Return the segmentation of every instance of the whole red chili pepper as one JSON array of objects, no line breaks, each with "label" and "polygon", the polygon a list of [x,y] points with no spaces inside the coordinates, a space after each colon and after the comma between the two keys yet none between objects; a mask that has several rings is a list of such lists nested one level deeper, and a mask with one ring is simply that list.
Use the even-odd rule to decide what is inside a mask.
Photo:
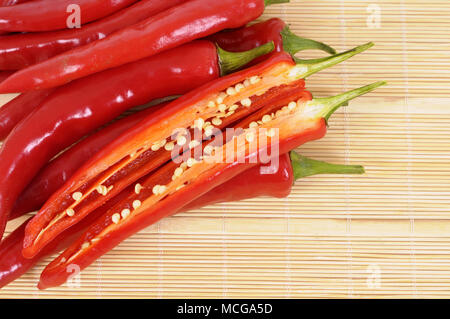
[{"label": "whole red chili pepper", "polygon": [[[39,243],[34,243],[37,234],[29,235],[30,247],[33,242],[32,252],[28,257],[44,245],[46,240],[54,239],[54,235],[64,230],[94,209],[100,206],[110,198],[114,196],[142,175],[142,172],[148,173],[170,160],[171,152],[166,152],[156,145],[146,145],[141,152],[137,152],[131,161],[127,160],[109,173],[105,173],[110,185],[106,185],[109,191],[99,196],[89,188],[89,199],[83,207],[78,209],[76,218],[65,218],[61,223],[57,222],[51,227],[47,227],[49,221],[54,219],[60,212],[61,203],[71,199],[72,194],[68,195],[69,190],[57,192],[55,196],[62,195],[56,200],[50,199],[48,203],[30,224],[35,229],[42,227],[42,233],[46,236],[39,236]],[[277,106],[291,100],[294,95],[301,95],[299,89],[304,87],[303,77],[308,76],[325,68],[334,65],[370,48],[373,44],[369,43],[340,54],[311,62],[296,64],[287,53],[280,54],[244,72],[240,72],[237,76],[243,77],[254,72],[276,72],[279,68],[283,70],[288,69],[285,73],[285,78],[280,75],[268,77],[270,84],[274,85],[275,80],[281,77],[281,83],[290,83],[290,79],[295,78],[296,80],[292,87],[287,86],[278,94],[270,94],[264,98],[255,96],[253,106],[241,110],[238,115],[233,109],[224,119],[218,119],[214,122],[220,121],[220,126],[224,127],[236,121],[245,114],[249,114],[268,103],[272,103]],[[71,180],[76,180],[80,178],[80,174],[72,177],[66,184],[71,184]],[[93,177],[81,173],[85,180]],[[252,87],[257,85],[250,84],[246,81],[247,86]],[[176,112],[177,108],[168,111],[168,113]],[[90,174],[100,173],[94,169]],[[154,119],[162,119],[161,114]],[[113,157],[112,161],[121,160]],[[153,121],[150,116],[146,120]],[[97,185],[102,189],[105,185]],[[243,85],[238,85],[240,91]],[[213,90],[210,94],[216,94]],[[224,106],[220,104],[220,110]],[[78,190],[73,192],[80,194]],[[215,102],[211,101],[212,107]],[[240,99],[235,101],[239,103]]]},{"label": "whole red chili pepper", "polygon": [[192,0],[171,8],[139,23],[114,33],[106,38],[66,52],[52,58],[19,71],[0,84],[0,93],[14,93],[37,89],[56,87],[85,76],[147,57],[215,33],[224,29],[240,27],[260,16],[264,10],[265,4],[286,2],[289,0],[223,0],[219,1],[201,0]]},{"label": "whole red chili pepper", "polygon": [[32,91],[24,93],[18,96],[0,108],[0,140],[5,139],[13,129],[25,116],[29,114],[44,102],[54,89],[48,89],[46,90]]},{"label": "whole red chili pepper", "polygon": [[[293,55],[300,51],[314,49],[323,51],[332,54],[336,54],[335,50],[326,44],[309,39],[303,38],[293,34],[283,20],[277,18],[273,18],[266,21],[261,22],[247,27],[243,27],[236,30],[228,30],[219,32],[207,38],[216,43],[222,48],[228,51],[237,52],[250,49],[273,40],[276,48],[271,54],[284,51]],[[268,57],[263,56],[251,62],[252,65],[257,64]]]},{"label": "whole red chili pepper", "polygon": [[53,32],[32,33],[11,35],[7,37],[2,38],[0,42],[0,69],[8,70],[9,69],[17,70],[48,59],[56,55],[69,50],[103,38],[112,33],[123,28],[134,24],[142,20],[165,10],[171,7],[187,1],[188,0],[141,0],[131,6],[101,20],[88,24],[80,29],[70,29]]},{"label": "whole red chili pepper", "polygon": [[[189,151],[190,158],[181,164],[171,161],[146,177],[140,179],[128,196],[109,209],[106,213],[90,226],[86,232],[57,258],[47,266],[41,275],[39,287],[43,289],[63,284],[68,277],[66,270],[68,265],[75,264],[82,270],[125,239],[162,218],[179,212],[196,199],[252,167],[256,166],[258,161],[267,150],[273,151],[276,144],[280,153],[284,153],[309,141],[322,138],[326,134],[327,120],[341,105],[384,84],[384,82],[379,82],[331,98],[313,99],[310,93],[306,91],[289,94],[296,99],[284,107],[267,104],[234,126],[236,130],[232,138],[221,139],[204,142],[201,148],[203,156],[197,157]],[[214,96],[211,92],[217,92],[216,97],[220,97],[220,92],[229,91],[246,78],[233,75],[210,84],[209,88],[204,87],[200,90],[195,90],[168,106],[167,110],[177,110],[176,114],[161,110],[160,115],[165,117],[153,120],[145,126],[129,131],[93,159],[92,163],[100,164],[106,171],[102,172],[99,166],[85,165],[79,172],[88,178],[93,172],[101,173],[93,180],[79,179],[67,184],[70,189],[78,191],[71,193],[72,201],[65,204],[58,200],[62,192],[57,193],[47,207],[58,205],[61,209],[57,219],[50,220],[46,227],[56,228],[69,218],[79,218],[77,209],[90,197],[89,189],[104,185],[107,178],[104,173],[110,168],[114,172],[130,158],[134,158],[134,153],[146,148],[147,143],[160,145],[161,138],[171,136],[168,130],[199,125],[196,117],[204,115],[210,118],[205,109]],[[278,68],[262,73],[252,73],[260,78],[260,85],[242,90],[239,98],[252,99],[257,96],[264,100],[268,95],[283,96],[284,85],[295,85],[296,78],[294,68],[278,65]],[[35,218],[26,225],[23,253],[25,257],[32,256],[33,244],[46,241],[45,227],[36,229]],[[278,75],[272,85],[263,89],[265,83],[270,77]],[[235,152],[230,162],[227,151],[230,146]],[[171,123],[167,129],[161,128],[160,121]],[[119,155],[123,160],[115,163],[110,160]],[[234,102],[233,93],[230,98],[225,98],[224,103]],[[28,235],[37,230],[38,231],[32,241]],[[215,145],[212,150],[206,151],[207,146]],[[173,137],[178,141],[181,133]],[[81,188],[79,183],[90,186]],[[120,153],[113,156],[112,151]],[[244,92],[251,91],[250,96]],[[282,82],[287,77],[291,79]]]},{"label": "whole red chili pepper", "polygon": [[16,5],[22,3],[33,1],[35,0],[0,0],[0,7],[11,6]]},{"label": "whole red chili pepper", "polygon": [[77,0],[76,3],[72,0],[52,0],[51,4],[46,0],[36,0],[18,5],[0,8],[0,30],[12,32],[25,32],[48,31],[63,29],[68,28],[67,20],[72,12],[71,5],[76,4],[80,9],[81,23],[84,24],[102,18],[128,6],[139,0]]},{"label": "whole red chili pepper", "polygon": [[[261,174],[260,166],[252,168],[221,185],[199,198],[182,210],[186,211],[217,203],[243,200],[263,196],[282,198],[289,195],[294,181],[304,177],[320,174],[364,174],[364,167],[358,166],[336,165],[310,159],[291,152],[290,157],[287,153],[280,157],[279,168],[275,174]],[[97,210],[80,223],[66,231],[50,244],[37,256],[31,259],[24,258],[22,254],[23,241],[25,228],[29,220],[26,221],[8,236],[0,245],[0,288],[20,277],[44,257],[67,247],[76,236],[80,234],[80,230],[84,230],[111,207],[120,201],[128,193],[124,191],[123,196],[119,195]]]},{"label": "whole red chili pepper", "polygon": [[19,123],[5,141],[0,151],[0,211],[0,234],[2,234],[9,214],[17,198],[26,186],[49,160],[87,134],[112,120],[129,108],[146,103],[154,99],[185,93],[224,74],[228,73],[246,64],[254,58],[273,50],[273,42],[250,51],[239,53],[230,53],[220,49],[208,41],[196,41],[168,51],[161,54],[84,78],[56,89],[45,101],[42,105]]}]

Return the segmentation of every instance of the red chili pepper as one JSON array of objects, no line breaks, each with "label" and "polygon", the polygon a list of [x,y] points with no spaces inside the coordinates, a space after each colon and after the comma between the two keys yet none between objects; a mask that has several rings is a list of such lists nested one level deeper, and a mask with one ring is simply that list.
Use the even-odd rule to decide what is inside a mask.
[{"label": "red chili pepper", "polygon": [[[313,99],[308,91],[304,91],[291,102],[285,107],[276,107],[272,104],[265,105],[258,111],[234,126],[243,129],[231,137],[227,136],[223,145],[214,143],[216,147],[213,152],[204,152],[209,142],[202,144],[204,157],[200,157],[189,164],[190,159],[180,165],[172,161],[146,177],[139,180],[128,196],[109,209],[106,213],[90,226],[86,232],[57,258],[44,269],[39,285],[41,289],[60,285],[68,279],[67,265],[76,264],[82,270],[128,237],[163,218],[179,212],[198,198],[248,169],[257,165],[255,160],[259,159],[266,150],[274,151],[274,145],[279,146],[279,153],[284,153],[309,141],[322,138],[326,133],[327,121],[333,112],[351,99],[373,90],[385,82],[379,82],[331,98]],[[178,109],[176,114],[160,113],[171,128],[196,126],[196,116],[205,115],[212,92],[221,92],[240,83],[244,79],[231,76],[210,84],[211,89],[197,90],[171,104],[169,109]],[[118,143],[107,148],[96,156],[97,162],[107,169],[123,163],[113,163],[111,151],[116,151],[124,160],[148,143],[155,143],[166,137],[171,137],[169,132],[161,128],[160,119],[148,125],[132,131],[118,139]],[[243,92],[239,98],[251,98],[259,94],[262,99],[273,94],[278,96],[283,89],[283,85],[294,84],[296,78],[294,69],[279,66],[267,74],[253,73],[262,79],[258,88],[245,89],[241,92],[253,91],[250,96]],[[72,203],[67,206],[58,206],[63,209],[57,219],[51,220],[47,227],[58,228],[60,222],[69,218],[79,218],[77,209],[90,195],[75,192],[71,194],[73,198]],[[102,172],[93,180],[73,180],[70,186],[74,189],[81,191],[77,184],[82,183],[90,188],[101,185],[105,178]],[[28,236],[36,225],[32,219],[26,228],[23,255],[28,258],[33,243]],[[262,88],[269,77],[276,75],[280,85]],[[230,146],[236,152],[229,162],[225,154]],[[101,171],[99,166],[81,171],[88,177],[93,170]],[[38,242],[46,238],[45,230],[33,238]],[[52,198],[59,204],[58,198],[61,193]],[[256,123],[257,128],[247,123]],[[226,98],[225,103],[234,99]],[[281,79],[291,77],[290,81]],[[244,157],[245,161],[237,160]]]},{"label": "red chili pepper", "polygon": [[59,86],[79,78],[98,72],[151,56],[164,51],[212,34],[224,29],[239,27],[257,18],[263,13],[265,4],[285,2],[289,0],[223,0],[219,1],[201,0],[192,0],[169,9],[141,22],[112,34],[106,38],[69,51],[17,72],[0,84],[0,93],[13,93]]},{"label": "red chili pepper", "polygon": [[[291,152],[291,156],[287,154],[280,156],[279,168],[275,174],[261,174],[260,166],[252,168],[221,185],[199,198],[183,209],[186,211],[217,203],[243,200],[263,196],[282,198],[289,195],[294,181],[304,177],[320,174],[364,174],[364,167],[358,166],[336,165],[310,159]],[[74,227],[67,230],[48,246],[37,256],[31,259],[24,258],[22,254],[23,241],[25,228],[29,220],[25,222],[8,236],[0,245],[0,289],[25,273],[39,261],[46,256],[65,248],[80,234],[80,230],[84,230],[111,207],[117,203],[129,193],[123,191],[123,196],[117,196]]]},{"label": "red chili pepper", "polygon": [[33,1],[35,0],[0,0],[0,7],[3,7],[16,5],[22,3]]},{"label": "red chili pepper", "polygon": [[76,3],[72,0],[51,0],[51,6],[48,0],[36,0],[14,6],[0,8],[0,30],[12,32],[25,32],[48,31],[63,29],[68,28],[67,21],[72,13],[71,5],[76,4],[80,9],[81,22],[83,25],[87,23],[107,16],[139,0],[77,0]]},{"label": "red chili pepper", "polygon": [[[234,52],[245,51],[273,40],[276,48],[270,55],[284,51],[292,55],[292,56],[301,51],[314,49],[323,51],[335,55],[336,51],[326,44],[309,39],[303,38],[293,34],[283,20],[277,18],[273,18],[268,20],[235,30],[229,30],[217,33],[207,38],[216,43],[222,48],[228,51]],[[268,57],[264,56],[257,59],[251,62],[252,65],[257,64]]]},{"label": "red chili pepper", "polygon": [[18,96],[0,108],[0,140],[5,139],[13,129],[25,116],[29,114],[44,102],[48,97],[54,89],[48,89],[46,90],[32,91],[24,93]]},{"label": "red chili pepper", "polygon": [[9,214],[17,198],[26,186],[49,160],[90,132],[109,122],[131,107],[144,104],[154,99],[185,93],[197,87],[246,64],[254,58],[273,50],[273,42],[250,51],[239,53],[229,53],[218,48],[210,41],[196,41],[152,57],[99,73],[56,89],[39,108],[20,122],[7,138],[0,151],[0,220],[0,235],[2,234]]},{"label": "red chili pepper", "polygon": [[[105,185],[96,185],[96,187],[108,187],[108,193],[101,195],[84,183],[100,173],[98,163],[94,163],[98,156],[94,157],[86,166],[93,165],[96,169],[88,170],[88,175],[83,172],[76,174],[67,182],[65,187],[54,195],[30,224],[28,235],[28,251],[24,251],[27,257],[31,257],[45,245],[46,241],[50,240],[92,211],[117,194],[144,174],[149,173],[170,160],[170,153],[158,148],[158,144],[154,145],[146,145],[140,151],[135,153],[131,160],[114,157],[121,155],[116,149],[108,160],[112,166],[110,170],[103,173],[107,181]],[[213,88],[246,77],[254,73],[273,73],[277,75],[267,77],[270,83],[264,84],[269,87],[282,85],[280,91],[269,92],[264,98],[258,95],[254,97],[252,107],[242,108],[240,112],[230,111],[225,118],[220,119],[220,127],[226,127],[240,119],[243,115],[248,115],[268,103],[277,106],[291,101],[301,94],[301,90],[304,86],[304,80],[297,80],[345,60],[371,47],[373,44],[369,43],[349,51],[333,56],[296,65],[288,54],[279,54],[264,62],[250,69],[238,73],[234,76],[228,77],[214,86],[207,85],[200,94],[216,94]],[[61,211],[61,206],[71,206],[73,202],[72,197],[73,193],[80,194],[86,193],[89,197],[77,210],[76,218],[65,218],[59,221],[59,214],[64,214],[65,208]],[[160,120],[165,123],[158,131],[165,132],[165,127],[170,128],[165,117],[179,110],[184,111],[177,103],[165,108],[166,112],[159,112],[146,119],[149,123]],[[57,220],[51,223],[52,227],[48,227],[50,221],[56,218]],[[119,145],[122,151],[127,145]],[[291,78],[297,79],[291,85]],[[249,88],[259,85],[253,85],[248,84]],[[73,183],[81,178],[82,182]],[[195,116],[195,112],[191,112],[190,116]],[[241,100],[236,100],[238,107]],[[136,141],[131,143],[137,147]],[[111,145],[118,145],[116,141]],[[238,86],[241,90],[242,83]],[[210,110],[216,110],[213,106]],[[39,234],[39,240],[35,239]],[[102,163],[101,168],[106,166]],[[276,71],[285,76],[279,75]],[[8,192],[11,193],[11,186]],[[248,90],[243,90],[248,94]],[[141,127],[136,130],[141,131]]]},{"label": "red chili pepper", "polygon": [[4,81],[6,79],[16,71],[10,71],[4,70],[6,71],[0,71],[0,82]]},{"label": "red chili pepper", "polygon": [[114,32],[123,28],[134,24],[146,18],[150,17],[171,7],[187,1],[188,0],[141,0],[131,6],[101,20],[89,24],[80,29],[70,29],[53,32],[29,33],[12,35],[1,39],[0,44],[0,69],[10,69],[17,70],[46,60],[56,55],[69,50],[95,41],[101,39]]}]

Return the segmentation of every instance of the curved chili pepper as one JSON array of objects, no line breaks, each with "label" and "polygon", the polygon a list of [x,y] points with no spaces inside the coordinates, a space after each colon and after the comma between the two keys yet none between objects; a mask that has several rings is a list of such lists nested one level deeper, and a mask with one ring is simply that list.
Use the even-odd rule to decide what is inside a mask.
[{"label": "curved chili pepper", "polygon": [[46,60],[56,55],[74,48],[99,40],[116,31],[145,19],[176,5],[188,1],[186,0],[141,0],[131,6],[101,20],[89,24],[79,29],[70,29],[53,32],[18,34],[2,38],[0,42],[0,69],[10,69],[17,70]]},{"label": "curved chili pepper", "polygon": [[15,5],[27,2],[33,1],[35,0],[1,0],[0,3],[0,7],[12,6]]},{"label": "curved chili pepper", "polygon": [[219,1],[201,0],[191,0],[144,20],[134,25],[114,33],[106,38],[66,52],[52,58],[19,71],[0,84],[0,93],[14,93],[37,89],[56,87],[85,76],[151,56],[164,51],[212,34],[224,29],[240,27],[260,16],[264,10],[265,4],[285,2],[289,0],[223,0]]},{"label": "curved chili pepper", "polygon": [[2,234],[9,214],[17,198],[26,186],[44,165],[54,156],[93,130],[109,122],[129,108],[146,103],[154,99],[185,93],[224,74],[228,73],[246,64],[254,58],[273,50],[273,42],[250,51],[239,53],[232,53],[219,49],[210,41],[196,41],[168,51],[161,54],[81,79],[55,90],[38,109],[20,122],[7,138],[0,151],[0,220],[0,234]]},{"label": "curved chili pepper", "polygon": [[[172,161],[138,182],[127,197],[109,209],[106,213],[90,226],[86,232],[57,258],[46,267],[41,275],[39,288],[43,289],[60,285],[68,279],[67,266],[75,264],[82,270],[88,266],[98,258],[135,233],[163,218],[178,212],[198,198],[248,169],[257,165],[257,161],[267,149],[273,150],[274,145],[278,146],[280,153],[284,153],[309,141],[322,138],[325,134],[329,117],[343,104],[356,97],[371,91],[386,83],[379,82],[330,98],[313,99],[309,92],[303,91],[284,107],[267,104],[235,125],[235,129],[242,128],[229,138],[204,142],[202,146],[202,156],[197,158],[189,152],[190,158],[181,164]],[[172,103],[170,110],[179,107],[177,115],[167,115],[166,120],[172,128],[196,126],[195,116],[206,115],[205,107],[212,96],[210,91],[203,89],[209,92],[195,91]],[[98,154],[106,156],[102,167],[109,167],[111,156],[106,155],[112,150],[119,152],[118,157],[138,151],[145,143],[161,141],[161,137],[168,137],[171,133],[155,131],[161,127],[156,121],[140,130],[131,131],[118,140],[118,145],[109,147]],[[276,83],[286,77],[291,77],[287,83],[261,90],[269,74],[257,74],[261,79],[260,89],[243,89],[243,92],[252,91],[251,95],[243,93],[239,98],[251,98],[256,94],[265,98],[267,94],[278,94],[283,91],[282,86],[297,80],[290,67],[270,73],[270,77],[281,72]],[[241,83],[236,77],[231,76],[224,81],[216,81],[209,86],[218,94]],[[74,204],[65,211],[61,219],[72,216],[77,216],[77,206],[87,197],[83,194],[72,193]],[[28,258],[30,250],[29,231],[35,226],[32,219],[26,228],[23,255]],[[229,162],[226,154],[229,146],[236,152]],[[183,112],[183,105],[190,105],[188,114]],[[57,227],[58,221],[51,221],[51,228]],[[38,233],[37,241],[46,236],[42,233]],[[216,146],[210,151],[205,150],[210,144]],[[90,170],[82,172],[88,175]],[[99,184],[90,184],[94,187]],[[73,185],[80,181],[74,181]],[[255,123],[256,127],[250,124]]]},{"label": "curved chili pepper", "polygon": [[39,173],[27,187],[17,200],[11,213],[9,219],[13,219],[21,216],[29,212],[35,211],[42,207],[42,206],[56,190],[60,188],[73,174],[78,168],[102,148],[117,138],[123,132],[136,125],[145,117],[153,113],[168,103],[163,104],[151,107],[122,119],[112,124],[84,139],[59,156],[48,163]]},{"label": "curved chili pepper", "polygon": [[[268,20],[235,30],[229,30],[217,33],[207,38],[216,43],[222,48],[229,51],[234,52],[244,51],[268,42],[269,41],[274,41],[275,49],[272,54],[284,51],[292,55],[292,56],[301,51],[314,49],[323,51],[334,55],[336,52],[333,48],[323,43],[300,37],[292,33],[284,21],[278,18],[273,18]],[[257,64],[268,57],[264,56],[252,61],[251,65]]]},{"label": "curved chili pepper", "polygon": [[[263,196],[282,198],[289,195],[294,181],[304,177],[320,174],[364,174],[364,167],[358,166],[336,165],[310,159],[291,152],[290,156],[286,154],[280,156],[279,167],[275,174],[262,174],[259,166],[250,169],[214,189],[196,200],[182,210],[187,211],[218,203],[243,200]],[[119,195],[97,210],[80,223],[66,231],[50,244],[37,256],[31,259],[24,258],[22,254],[23,241],[25,228],[29,220],[25,221],[22,225],[10,234],[0,245],[0,288],[5,286],[25,273],[39,261],[46,256],[65,248],[80,234],[80,229],[84,230],[99,217],[129,193],[123,191],[123,196]]]},{"label": "curved chili pepper", "polygon": [[[51,4],[46,0],[37,0],[14,6],[6,7],[0,7],[0,30],[12,32],[26,32],[49,31],[64,29],[68,28],[67,21],[71,13],[70,6],[74,4],[74,0],[52,0]],[[130,5],[139,0],[77,0],[75,4],[79,6],[82,22],[84,24],[105,17],[113,13]]]},{"label": "curved chili pepper", "polygon": [[[86,169],[73,176],[47,203],[30,223],[27,231],[28,237],[27,243],[29,247],[23,251],[26,257],[31,257],[56,235],[69,227],[124,189],[143,175],[149,173],[170,160],[171,154],[163,149],[171,146],[158,144],[152,145],[145,143],[142,147],[136,142],[130,141],[131,145],[138,148],[132,157],[122,156],[120,151],[116,150],[106,159],[99,160],[98,154],[85,165]],[[267,82],[260,84],[247,81],[243,84],[239,84],[237,89],[229,89],[231,95],[237,90],[250,94],[249,90],[243,90],[241,87],[258,88],[264,92],[277,83],[276,87],[281,86],[281,90],[269,91],[263,98],[262,93],[257,95],[250,101],[251,107],[240,108],[238,113],[234,109],[242,105],[241,101],[248,103],[246,98],[238,99],[243,94],[236,94],[228,99],[225,93],[209,102],[211,113],[218,107],[225,116],[215,120],[220,128],[224,128],[267,104],[278,106],[293,100],[302,94],[300,89],[304,89],[304,81],[299,79],[341,62],[371,47],[372,42],[349,51],[333,56],[300,64],[296,64],[288,54],[280,53],[258,65],[230,76],[214,85],[209,85],[201,91],[202,96],[209,94],[216,95],[215,87],[244,78],[253,78],[255,74],[267,74]],[[190,113],[189,117],[196,116],[196,111],[187,111],[188,105],[172,103],[173,109],[168,107],[146,119],[150,123],[160,120],[166,123],[170,121],[164,117],[179,111],[183,114]],[[66,208],[71,210],[76,207],[77,213],[73,218],[64,218]],[[219,102],[227,98],[228,103],[234,100],[233,110],[226,111],[227,106]],[[123,151],[129,152],[130,145],[118,145],[116,141],[110,145],[116,145]],[[107,187],[108,191],[104,194],[95,191],[97,187]],[[84,200],[74,202],[72,198],[74,192],[77,199],[81,193]],[[157,130],[163,134],[169,126],[165,124]],[[137,132],[145,132],[144,128],[138,127]],[[93,188],[91,184],[99,183],[104,183]],[[106,169],[104,160],[111,166]],[[204,122],[211,127],[211,121]],[[165,144],[165,140],[161,138],[160,142]]]},{"label": "curved chili pepper", "polygon": [[48,89],[46,90],[32,91],[24,93],[18,96],[0,108],[0,140],[6,138],[16,125],[25,117],[33,111],[44,102],[53,91],[55,89]]}]

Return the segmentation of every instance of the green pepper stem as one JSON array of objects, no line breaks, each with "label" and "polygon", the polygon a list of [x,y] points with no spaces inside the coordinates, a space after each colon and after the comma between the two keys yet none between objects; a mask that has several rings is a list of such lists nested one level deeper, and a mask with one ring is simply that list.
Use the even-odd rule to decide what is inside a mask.
[{"label": "green pepper stem", "polygon": [[336,52],[333,48],[324,43],[313,40],[300,37],[295,34],[291,31],[287,25],[280,33],[282,37],[283,43],[283,47],[284,51],[292,55],[293,56],[297,53],[301,51],[308,50],[320,50],[334,55]]},{"label": "green pepper stem", "polygon": [[317,116],[323,117],[327,122],[333,113],[342,106],[347,105],[349,101],[355,98],[370,92],[374,90],[379,87],[388,84],[384,81],[380,81],[369,85],[359,88],[340,94],[336,96],[324,98],[315,98],[307,103],[307,108],[306,112],[313,112]]},{"label": "green pepper stem", "polygon": [[274,42],[272,41],[248,51],[240,52],[232,52],[226,51],[217,45],[216,44],[219,61],[219,64],[221,76],[229,74],[236,70],[240,69],[255,59],[259,57],[267,54],[272,52],[275,48]]},{"label": "green pepper stem", "polygon": [[355,55],[363,52],[374,46],[374,43],[370,42],[368,43],[354,48],[354,49],[331,56],[323,58],[317,59],[304,60],[293,57],[297,65],[296,68],[295,77],[298,79],[305,78],[313,74],[325,69],[336,65],[347,60]]},{"label": "green pepper stem", "polygon": [[264,0],[265,6],[269,6],[275,4],[288,3],[291,1],[289,0]]},{"label": "green pepper stem", "polygon": [[290,155],[295,180],[306,177],[315,175],[324,174],[364,174],[365,170],[363,166],[357,165],[345,165],[333,164],[329,163],[308,158],[300,155],[293,151],[289,153]]}]

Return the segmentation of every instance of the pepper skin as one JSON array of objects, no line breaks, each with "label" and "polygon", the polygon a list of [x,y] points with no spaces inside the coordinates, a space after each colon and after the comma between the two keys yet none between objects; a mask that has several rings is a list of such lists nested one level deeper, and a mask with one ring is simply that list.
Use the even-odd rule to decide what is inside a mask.
[{"label": "pepper skin", "polygon": [[0,140],[2,140],[8,136],[8,135],[19,122],[25,117],[32,112],[45,101],[54,89],[50,89],[46,90],[32,91],[21,94],[0,108]]},{"label": "pepper skin", "polygon": [[171,7],[187,1],[188,0],[141,0],[131,6],[101,20],[88,24],[80,29],[69,29],[58,31],[35,33],[17,34],[2,38],[0,42],[0,69],[8,70],[10,69],[17,70],[46,60],[61,53],[69,50],[95,41],[104,38],[110,34],[125,27],[132,25],[146,18],[150,17]]},{"label": "pepper skin", "polygon": [[10,71],[4,70],[6,71],[0,71],[0,82],[4,81],[6,79],[16,71]]},{"label": "pepper skin", "polygon": [[[68,11],[71,5],[75,4],[73,0],[52,0],[50,5],[48,0],[36,0],[30,2],[8,7],[0,7],[0,30],[11,32],[27,32],[50,31],[63,29],[67,29],[67,20],[73,11]],[[76,3],[80,9],[82,26],[87,23],[107,16],[136,2],[138,0],[77,0]]]},{"label": "pepper skin", "polygon": [[3,7],[17,5],[17,4],[33,1],[35,0],[1,0],[0,3],[0,7]]},{"label": "pepper skin", "polygon": [[[336,54],[335,50],[329,46],[323,43],[308,39],[302,38],[290,32],[289,28],[284,21],[278,18],[273,18],[268,20],[235,30],[228,30],[219,32],[207,38],[216,43],[222,48],[228,51],[235,52],[244,51],[268,42],[269,41],[274,41],[275,49],[270,55],[284,51],[292,55],[304,50],[308,50],[312,49],[319,50],[332,54]],[[269,57],[265,56],[252,61],[250,65],[254,65]]]},{"label": "pepper skin", "polygon": [[141,120],[167,104],[167,103],[151,107],[122,119],[93,134],[82,140],[56,158],[49,162],[39,173],[27,187],[17,200],[11,213],[9,219],[13,219],[21,216],[29,212],[38,210],[56,190],[60,188],[73,174],[77,169],[102,148],[117,138],[122,133],[133,126],[138,125]]},{"label": "pepper skin", "polygon": [[[183,209],[187,211],[218,203],[243,200],[263,196],[282,198],[289,195],[295,178],[301,178],[318,174],[360,174],[364,173],[363,167],[331,164],[310,159],[291,152],[291,157],[287,154],[280,156],[278,172],[271,174],[262,174],[259,166],[248,170],[199,198]],[[26,221],[6,238],[0,245],[0,289],[25,273],[40,260],[45,257],[67,247],[76,236],[80,234],[80,229],[84,230],[93,222],[111,207],[123,199],[127,192],[123,192],[101,207],[76,226],[67,230],[48,246],[37,256],[31,259],[23,258],[22,250],[25,227],[29,220]],[[296,170],[301,173],[295,174]]]},{"label": "pepper skin", "polygon": [[[341,105],[358,96],[371,91],[385,83],[380,82],[330,98],[312,100],[309,92],[305,91],[296,102],[290,102],[289,106],[276,108],[272,105],[265,106],[233,127],[243,129],[233,136],[242,142],[236,149],[236,139],[226,137],[224,144],[216,144],[215,154],[204,151],[209,142],[202,144],[204,158],[200,157],[189,166],[189,160],[180,175],[175,172],[183,166],[172,161],[138,182],[127,197],[109,209],[106,213],[90,226],[84,234],[43,270],[38,288],[43,289],[60,285],[67,280],[66,266],[76,263],[82,270],[130,236],[161,219],[179,212],[196,199],[252,167],[257,166],[257,161],[267,149],[272,150],[274,143],[278,146],[280,154],[303,144],[323,137],[327,129],[327,120]],[[148,140],[159,141],[161,136],[167,132],[142,135],[135,131],[118,139],[118,147],[112,146],[105,151],[116,150],[124,155],[122,146],[129,146],[128,138],[141,143]],[[200,91],[194,91],[173,103],[179,105],[195,103],[196,107],[207,102],[209,94],[199,99]],[[28,256],[28,240],[27,235],[33,220],[26,226],[23,255]],[[209,85],[218,92],[226,89],[219,80]],[[236,151],[232,161],[228,161],[227,152],[229,145]],[[279,134],[274,141],[268,132],[272,129],[277,129]],[[184,123],[183,115],[179,113],[178,122],[174,124],[181,128]],[[151,125],[143,129],[149,133],[158,127]],[[232,77],[227,77],[229,87],[236,85],[236,81],[231,81]],[[81,194],[81,197],[74,198],[76,203],[80,203],[85,195]],[[253,128],[247,123],[258,123],[258,129]],[[274,111],[270,121],[263,119]],[[103,163],[106,167],[110,162],[108,156]],[[259,141],[254,148],[250,145],[252,141]],[[77,216],[76,206],[74,206],[73,216]],[[39,233],[38,240],[46,235]],[[261,82],[266,82],[263,74]],[[172,123],[170,115],[167,123]],[[134,147],[128,150],[135,153]],[[268,139],[260,139],[265,135]],[[170,109],[176,108],[173,104]],[[245,159],[241,162],[238,158]],[[51,227],[56,227],[54,222]]]},{"label": "pepper skin", "polygon": [[208,41],[196,41],[149,58],[96,74],[56,89],[41,106],[19,123],[5,141],[0,151],[0,220],[0,234],[2,234],[10,212],[18,196],[44,165],[52,158],[87,134],[112,120],[129,108],[144,104],[154,99],[183,94],[228,72],[245,65],[254,58],[273,50],[273,42],[253,50],[241,53],[230,53],[217,49],[215,45]]},{"label": "pepper skin", "polygon": [[219,1],[201,0],[192,0],[171,8],[139,23],[114,33],[106,38],[66,52],[52,58],[19,71],[0,84],[0,93],[15,93],[38,89],[56,87],[85,76],[141,59],[145,58],[228,28],[234,28],[242,26],[260,16],[264,10],[264,0],[223,0]]},{"label": "pepper skin", "polygon": [[[249,115],[269,105],[276,108],[304,97],[304,86],[303,75],[322,69],[332,61],[336,64],[335,58],[328,58],[326,63],[321,62],[319,68],[316,64],[304,65],[297,65],[288,54],[277,54],[265,62],[251,68],[212,82],[186,95],[144,120],[139,127],[133,128],[98,153],[90,160],[59,190],[53,195],[28,225],[24,245],[24,256],[28,258],[32,257],[58,234],[77,222],[106,201],[143,176],[150,173],[168,161],[173,156],[174,142],[169,139],[175,128],[195,128],[199,125],[215,126],[208,130],[211,136],[213,128],[223,129]],[[339,55],[339,61],[364,50],[373,45],[369,44]],[[97,192],[99,187],[107,187],[109,191],[101,195]],[[185,138],[177,139],[178,145],[188,144]],[[292,147],[283,153],[297,147],[296,143],[289,145],[289,138],[285,144]],[[207,120],[217,112],[220,118]],[[233,109],[227,112],[228,106]],[[206,110],[203,103],[207,105]]]}]

